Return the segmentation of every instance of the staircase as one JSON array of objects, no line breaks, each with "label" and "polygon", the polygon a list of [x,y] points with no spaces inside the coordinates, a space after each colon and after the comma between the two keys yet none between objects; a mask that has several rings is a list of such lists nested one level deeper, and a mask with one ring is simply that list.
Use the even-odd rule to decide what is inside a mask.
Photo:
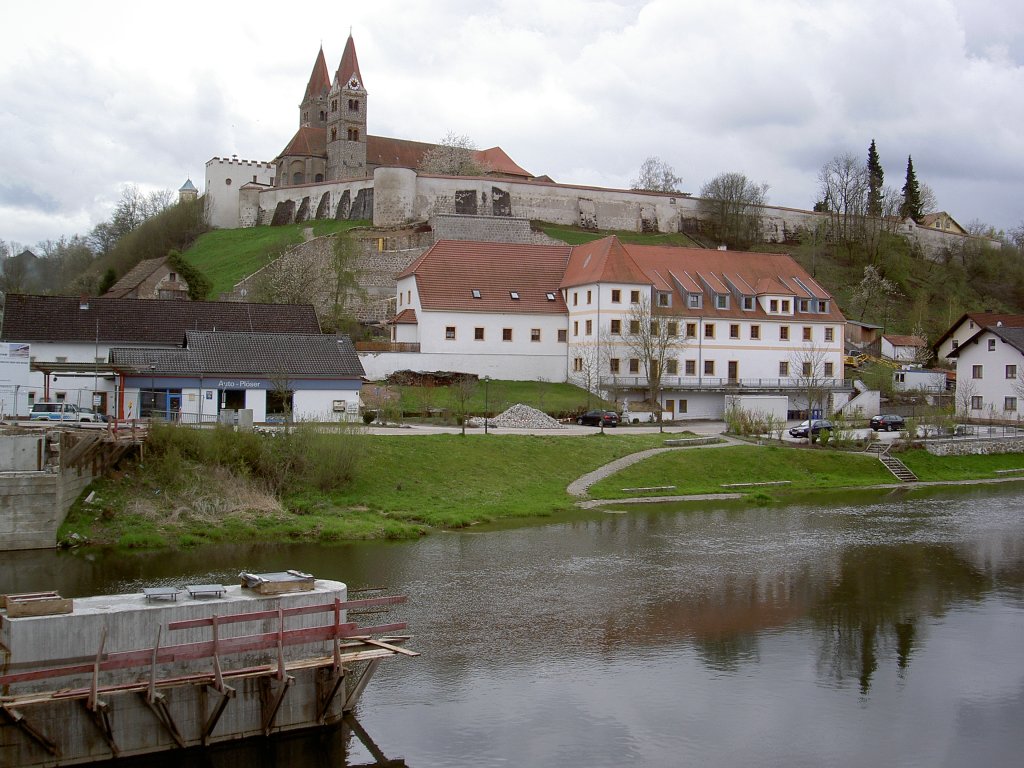
[{"label": "staircase", "polygon": [[902,482],[915,482],[919,480],[915,474],[898,459],[888,454],[891,444],[871,443],[865,450],[866,453],[875,453],[883,464],[896,478]]}]

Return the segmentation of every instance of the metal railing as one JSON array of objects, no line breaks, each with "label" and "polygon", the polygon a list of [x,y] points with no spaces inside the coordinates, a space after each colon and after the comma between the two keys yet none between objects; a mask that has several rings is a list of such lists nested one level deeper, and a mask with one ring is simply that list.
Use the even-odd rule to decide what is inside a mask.
[{"label": "metal railing", "polygon": [[[709,390],[732,389],[737,390],[750,389],[780,391],[805,391],[809,389],[840,390],[853,389],[853,381],[849,379],[835,378],[826,378],[809,381],[790,378],[736,378],[705,376],[684,377],[676,376],[661,376],[659,384],[664,389],[697,390]],[[645,388],[649,386],[649,377],[641,375],[602,377],[602,386],[622,388]]]}]

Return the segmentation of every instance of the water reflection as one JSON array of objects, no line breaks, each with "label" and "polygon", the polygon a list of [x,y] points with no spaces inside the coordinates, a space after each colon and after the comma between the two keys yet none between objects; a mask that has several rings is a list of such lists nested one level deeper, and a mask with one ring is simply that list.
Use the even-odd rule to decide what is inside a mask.
[{"label": "water reflection", "polygon": [[[623,514],[587,513],[528,527],[441,533],[414,542],[337,545],[232,546],[194,552],[133,555],[22,553],[0,557],[0,581],[8,592],[58,588],[68,596],[140,588],[144,584],[232,580],[239,570],[302,569],[358,587],[382,586],[411,598],[395,618],[409,622],[419,659],[384,665],[360,705],[359,718],[389,754],[401,754],[419,768],[519,764],[626,765],[965,765],[996,765],[1024,747],[1024,668],[1018,646],[1024,627],[1024,523],[1019,490],[987,489],[897,496],[865,493],[780,507],[746,508],[735,504],[631,508]],[[321,765],[326,757],[311,754],[277,766]]]},{"label": "water reflection", "polygon": [[108,761],[97,764],[97,768],[212,768],[291,768],[301,766],[305,768],[406,768],[405,759],[389,759],[353,715],[347,715],[335,727],[302,733],[281,735],[268,739],[252,739],[242,742],[227,743],[205,748],[197,748]]}]

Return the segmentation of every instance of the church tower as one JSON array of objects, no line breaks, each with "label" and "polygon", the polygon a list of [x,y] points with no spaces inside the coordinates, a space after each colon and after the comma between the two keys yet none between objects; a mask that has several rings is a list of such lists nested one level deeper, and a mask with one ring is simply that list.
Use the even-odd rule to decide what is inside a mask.
[{"label": "church tower", "polygon": [[328,96],[331,85],[329,72],[327,68],[322,46],[321,46],[308,82],[303,99],[299,107],[300,111],[300,127],[309,126],[320,128],[325,128],[327,123]]},{"label": "church tower", "polygon": [[358,63],[353,39],[350,33],[328,98],[326,129],[327,133],[327,181],[364,176],[367,171],[367,95]]}]

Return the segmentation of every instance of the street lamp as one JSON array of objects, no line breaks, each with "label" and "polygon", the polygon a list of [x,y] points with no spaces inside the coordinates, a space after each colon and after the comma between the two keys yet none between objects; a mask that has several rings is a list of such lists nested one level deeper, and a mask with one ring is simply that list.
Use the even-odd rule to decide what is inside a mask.
[{"label": "street lamp", "polygon": [[485,385],[485,404],[484,421],[485,435],[488,434],[488,422],[489,400],[489,385],[490,377],[486,375],[483,380]]}]

